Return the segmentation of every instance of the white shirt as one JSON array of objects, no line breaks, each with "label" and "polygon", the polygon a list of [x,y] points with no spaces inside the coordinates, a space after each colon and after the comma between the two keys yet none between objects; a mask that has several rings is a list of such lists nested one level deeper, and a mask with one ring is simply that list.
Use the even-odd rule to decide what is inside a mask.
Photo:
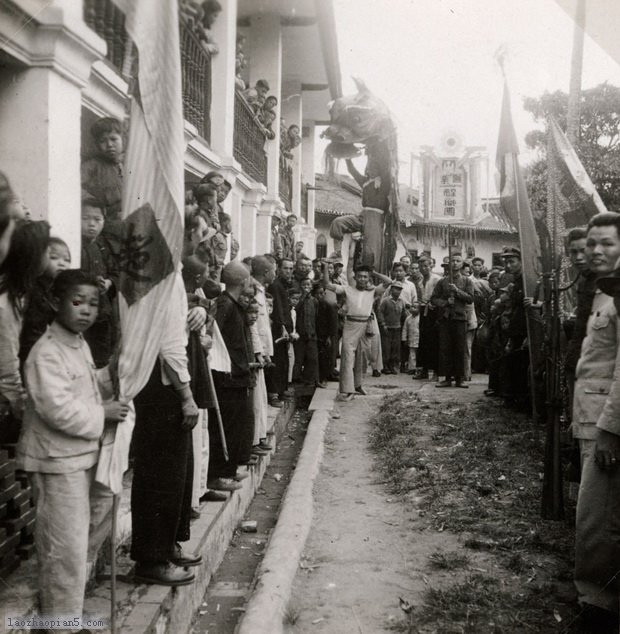
[{"label": "white shirt", "polygon": [[364,318],[370,317],[373,305],[375,293],[375,289],[367,290],[359,290],[355,287],[347,285],[335,285],[336,292],[345,294],[346,298],[346,310],[347,314],[353,317]]}]

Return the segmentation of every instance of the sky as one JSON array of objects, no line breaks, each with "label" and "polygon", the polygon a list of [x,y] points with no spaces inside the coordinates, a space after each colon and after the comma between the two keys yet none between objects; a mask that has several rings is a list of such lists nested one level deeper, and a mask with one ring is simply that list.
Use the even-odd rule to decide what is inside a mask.
[{"label": "sky", "polygon": [[[356,92],[350,76],[360,76],[376,95],[384,100],[392,112],[399,131],[399,153],[401,157],[401,180],[408,180],[409,166],[403,162],[422,145],[438,145],[447,133],[456,133],[466,145],[487,147],[493,162],[495,154],[503,85],[501,71],[493,56],[500,46],[507,51],[506,71],[511,93],[514,123],[525,163],[534,158],[525,148],[524,135],[535,126],[531,115],[522,109],[523,97],[533,97],[560,89],[568,92],[574,21],[552,0],[334,0],[334,5],[344,95]],[[620,67],[586,33],[584,51],[582,89],[590,88],[604,81],[620,86]],[[320,153],[326,142],[320,141]]]}]

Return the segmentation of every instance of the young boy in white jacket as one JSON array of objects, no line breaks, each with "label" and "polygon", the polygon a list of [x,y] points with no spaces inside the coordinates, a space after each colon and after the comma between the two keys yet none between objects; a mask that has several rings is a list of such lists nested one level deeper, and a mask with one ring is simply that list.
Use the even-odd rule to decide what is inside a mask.
[{"label": "young boy in white jacket", "polygon": [[94,480],[105,424],[116,424],[124,419],[128,411],[128,405],[110,399],[113,394],[111,365],[96,371],[90,350],[82,335],[97,319],[99,292],[97,280],[82,270],[64,270],[55,278],[53,292],[57,312],[55,320],[32,348],[25,365],[25,381],[29,396],[17,449],[18,467],[28,472],[33,487],[37,514],[35,537],[39,569],[40,612],[42,616],[81,618],[88,562],[93,562],[98,550],[106,536],[111,522],[112,492]]}]

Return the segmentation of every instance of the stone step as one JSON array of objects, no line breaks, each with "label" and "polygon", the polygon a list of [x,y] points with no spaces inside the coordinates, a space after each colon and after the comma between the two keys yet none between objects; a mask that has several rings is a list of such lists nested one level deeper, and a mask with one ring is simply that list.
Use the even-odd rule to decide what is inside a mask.
[{"label": "stone step", "polygon": [[[118,521],[117,577],[116,602],[117,607],[116,628],[120,634],[178,634],[188,631],[194,614],[199,608],[211,577],[221,562],[236,527],[245,514],[260,484],[272,454],[260,457],[259,463],[250,470],[250,476],[242,482],[243,487],[234,493],[224,502],[209,502],[202,505],[200,518],[191,523],[191,540],[183,544],[187,552],[200,552],[203,557],[203,565],[192,568],[197,578],[191,585],[175,588],[134,583],[131,578],[132,563],[127,554],[131,530],[131,520],[129,504],[129,487],[123,492]],[[5,616],[17,617],[32,613],[36,605],[36,557],[32,557],[6,578],[0,589],[0,602]],[[85,614],[110,619],[110,585],[109,573],[107,578],[96,586],[87,596],[84,609]],[[295,402],[286,402],[281,409],[270,408],[269,424],[273,435],[270,441],[277,450],[277,444],[295,410]],[[0,634],[8,634],[4,617],[0,623]]]}]

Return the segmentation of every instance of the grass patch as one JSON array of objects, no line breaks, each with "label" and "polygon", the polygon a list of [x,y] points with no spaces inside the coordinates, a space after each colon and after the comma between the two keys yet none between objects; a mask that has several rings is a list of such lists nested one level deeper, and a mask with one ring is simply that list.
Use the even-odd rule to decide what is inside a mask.
[{"label": "grass patch", "polygon": [[464,568],[468,566],[470,562],[470,558],[465,554],[453,551],[447,552],[438,551],[429,555],[429,561],[431,568],[439,570],[448,570],[450,571]]},{"label": "grass patch", "polygon": [[[463,544],[473,558],[486,560],[484,575],[471,573],[470,556],[456,552],[435,552],[429,556],[430,569],[454,572],[451,585],[428,589],[423,604],[415,610],[421,624],[433,624],[434,628],[414,630],[422,632],[497,632],[506,633],[563,631],[563,625],[574,618],[577,608],[561,603],[559,586],[571,580],[573,533],[564,522],[544,521],[539,517],[544,444],[543,430],[524,415],[509,411],[493,400],[462,404],[453,402],[420,402],[411,391],[385,395],[373,424],[370,441],[376,459],[375,465],[392,493],[401,496],[404,502],[413,498],[427,528],[463,535]],[[553,610],[562,615],[562,625],[557,622]]]}]

